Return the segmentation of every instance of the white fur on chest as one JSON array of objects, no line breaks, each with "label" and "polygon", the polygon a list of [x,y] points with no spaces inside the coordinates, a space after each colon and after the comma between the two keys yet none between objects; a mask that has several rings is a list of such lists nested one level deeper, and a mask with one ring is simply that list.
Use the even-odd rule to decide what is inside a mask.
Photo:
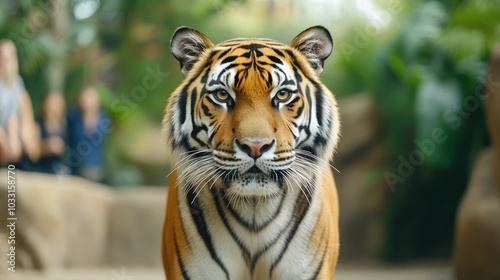
[{"label": "white fur on chest", "polygon": [[[237,211],[238,215],[246,221],[254,220],[256,225],[266,225],[256,231],[241,224],[235,216],[226,209],[225,215],[221,218],[210,189],[204,189],[197,198],[202,209],[204,221],[210,237],[212,253],[205,242],[200,236],[199,230],[193,219],[188,201],[182,192],[178,192],[180,210],[186,233],[193,253],[190,262],[185,264],[188,272],[196,274],[189,276],[193,279],[243,279],[254,280],[277,279],[295,279],[297,275],[311,271],[310,265],[313,261],[314,254],[309,247],[308,242],[316,221],[321,202],[316,194],[302,217],[294,217],[297,213],[297,199],[304,194],[298,190],[289,193],[282,199],[269,199],[254,205],[248,202],[241,204]],[[275,217],[269,222],[265,221],[271,216]],[[301,223],[296,223],[297,218],[301,218]],[[216,255],[214,259],[213,251]]]}]

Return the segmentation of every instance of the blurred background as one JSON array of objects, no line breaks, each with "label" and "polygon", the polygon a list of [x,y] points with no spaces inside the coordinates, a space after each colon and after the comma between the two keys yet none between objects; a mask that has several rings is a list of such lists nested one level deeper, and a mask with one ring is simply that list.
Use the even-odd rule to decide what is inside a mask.
[{"label": "blurred background", "polygon": [[[201,31],[217,43],[235,37],[267,37],[287,42],[311,25],[323,25],[330,30],[335,43],[334,52],[325,64],[322,80],[335,94],[340,103],[343,138],[333,165],[341,171],[336,175],[341,211],[341,247],[340,268],[355,270],[359,266],[392,267],[405,267],[413,263],[420,267],[438,267],[437,272],[414,279],[452,279],[453,256],[457,251],[457,213],[480,155],[492,142],[487,126],[485,108],[491,100],[488,89],[500,88],[500,77],[494,74],[493,52],[495,43],[500,43],[500,0],[354,0],[195,0],[179,1],[157,0],[1,0],[0,5],[0,38],[10,39],[17,49],[19,72],[32,103],[33,114],[38,121],[44,117],[44,101],[52,91],[63,95],[68,114],[75,108],[81,107],[80,94],[90,88],[97,93],[104,120],[108,120],[106,131],[87,137],[102,142],[102,174],[94,181],[70,176],[71,150],[66,146],[59,167],[48,171],[55,174],[19,173],[18,189],[34,188],[24,195],[21,207],[35,201],[43,208],[55,203],[43,193],[57,185],[51,192],[65,208],[81,204],[95,212],[89,219],[82,209],[57,208],[35,217],[36,208],[25,210],[33,225],[47,219],[65,230],[55,234],[30,229],[20,235],[29,248],[18,254],[18,264],[35,269],[107,266],[117,269],[107,273],[107,279],[130,279],[117,277],[126,268],[139,266],[160,268],[159,248],[146,247],[155,253],[147,260],[122,257],[138,250],[145,254],[143,244],[157,244],[163,216],[169,163],[159,126],[167,99],[182,79],[178,64],[169,51],[169,40],[176,27],[186,24]],[[67,261],[77,240],[69,235],[89,236],[87,231],[94,226],[95,219],[102,219],[102,228],[94,236],[113,249],[105,250],[92,262],[77,258]],[[500,207],[494,186],[486,197],[497,197],[485,220],[488,228],[498,228],[486,237],[477,235],[465,240],[467,244],[484,240],[492,243],[487,247],[500,249]],[[69,238],[67,248],[59,244],[60,260],[51,260],[53,247],[38,250],[36,245],[45,242],[43,237],[55,243],[62,238]],[[500,253],[495,251],[479,263],[500,261]],[[498,268],[496,276],[470,279],[500,279]],[[495,114],[500,108],[495,103],[490,110]],[[75,204],[66,202],[62,189]],[[87,201],[83,198],[88,190],[93,190]],[[493,163],[486,162],[483,169],[492,168]],[[142,233],[154,241],[143,240]],[[484,175],[492,182],[493,175]]]}]

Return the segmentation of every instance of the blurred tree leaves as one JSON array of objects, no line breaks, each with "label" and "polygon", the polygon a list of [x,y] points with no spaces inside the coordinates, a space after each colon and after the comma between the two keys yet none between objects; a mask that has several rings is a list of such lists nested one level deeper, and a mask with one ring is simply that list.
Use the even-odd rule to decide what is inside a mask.
[{"label": "blurred tree leaves", "polygon": [[198,1],[194,1],[186,1],[191,8],[193,12],[193,16],[197,18],[204,18],[209,17],[212,15],[220,13],[230,5],[237,3],[243,3],[247,0],[216,0]]},{"label": "blurred tree leaves", "polygon": [[461,59],[472,56],[479,57],[485,54],[493,43],[500,41],[500,1],[496,0],[487,1],[479,0],[464,1],[459,5],[457,4],[451,7],[453,9],[447,24],[444,28],[440,37],[437,41],[437,45],[455,59]]},{"label": "blurred tree leaves", "polygon": [[457,148],[455,139],[458,135],[454,133],[452,129],[443,118],[443,112],[447,111],[451,105],[460,104],[461,100],[461,91],[458,82],[452,79],[448,80],[438,80],[434,75],[424,74],[416,93],[415,108],[415,113],[416,129],[415,138],[421,141],[428,140],[433,141],[433,134],[436,129],[442,130],[447,140],[445,145],[434,144],[439,146],[426,156],[424,164],[431,168],[449,168],[451,164],[454,154]]},{"label": "blurred tree leaves", "polygon": [[[386,245],[383,255],[388,260],[398,260],[433,255],[446,256],[450,254],[456,208],[466,185],[469,173],[478,151],[486,144],[483,105],[476,99],[477,105],[471,110],[466,103],[481,85],[486,74],[487,54],[496,37],[495,33],[500,23],[499,5],[484,10],[484,1],[414,1],[409,13],[394,37],[386,43],[381,43],[376,54],[379,71],[373,73],[379,80],[373,91],[389,125],[388,144],[394,158],[408,159],[419,150],[424,157],[421,163],[412,164],[415,169],[414,173],[397,186],[387,205],[386,214]],[[431,139],[434,132],[438,128],[446,140],[442,143],[434,142],[432,152],[426,153],[416,142]],[[396,171],[401,162],[396,160],[387,169]]]}]

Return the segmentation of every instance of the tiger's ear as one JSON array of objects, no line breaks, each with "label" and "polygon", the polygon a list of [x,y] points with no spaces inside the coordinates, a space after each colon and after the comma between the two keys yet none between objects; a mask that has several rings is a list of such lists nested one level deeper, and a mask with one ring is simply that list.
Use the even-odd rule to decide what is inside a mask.
[{"label": "tiger's ear", "polygon": [[209,48],[213,48],[213,44],[207,36],[200,32],[190,27],[183,26],[176,29],[171,39],[170,43],[170,47],[172,52],[174,56],[180,63],[181,71],[185,77],[189,71],[193,66],[198,59],[199,55],[205,50]]},{"label": "tiger's ear", "polygon": [[323,70],[323,66],[324,62],[330,55],[332,51],[333,47],[333,41],[331,36],[328,30],[321,26],[315,26],[305,30],[295,37],[290,44],[291,47],[296,49],[306,56],[307,59],[311,65],[316,71],[317,75],[321,74]]}]

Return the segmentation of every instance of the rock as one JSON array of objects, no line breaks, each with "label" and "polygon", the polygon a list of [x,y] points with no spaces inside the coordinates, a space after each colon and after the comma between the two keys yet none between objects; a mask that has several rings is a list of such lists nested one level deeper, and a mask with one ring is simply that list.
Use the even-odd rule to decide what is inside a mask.
[{"label": "rock", "polygon": [[[76,177],[57,177],[45,174],[22,172],[15,169],[16,185],[16,215],[17,219],[16,236],[16,262],[18,267],[25,268],[48,269],[74,265],[91,266],[100,265],[104,261],[106,245],[107,215],[110,196],[110,190],[98,184]],[[6,202],[7,178],[7,170],[0,169],[0,199]],[[0,216],[5,222],[7,215],[6,210],[3,206],[0,212]],[[6,234],[5,227],[1,227],[0,232]]]},{"label": "rock", "polygon": [[486,112],[489,132],[494,148],[495,153],[494,172],[498,194],[500,194],[500,109],[499,111],[500,105],[500,44],[496,44],[492,49],[489,71],[486,88],[487,92],[486,107]]},{"label": "rock", "polygon": [[[2,256],[2,260],[7,260],[6,254],[7,255],[8,253],[8,246],[9,246],[7,242],[8,238],[8,235],[4,232],[0,232],[0,241],[1,239],[0,246],[0,256]],[[8,272],[8,263],[5,261],[1,261],[0,264],[0,275],[9,273]],[[2,221],[5,221],[5,218],[4,220],[2,216]],[[4,279],[3,275],[1,278]]]},{"label": "rock", "polygon": [[[148,188],[144,187],[116,190],[103,185],[75,176],[56,177],[51,175],[18,171],[16,169],[16,217],[18,218],[16,226],[16,264],[18,268],[41,269],[79,268],[109,266],[138,266],[161,267],[161,237],[166,205],[166,188]],[[0,169],[0,201],[7,201],[7,169]],[[0,207],[0,217],[1,221],[7,221],[7,207]],[[0,229],[0,236],[8,235],[7,228],[3,225]],[[1,243],[0,252],[5,256],[5,244]]]},{"label": "rock", "polygon": [[496,280],[500,279],[500,201],[499,194],[495,186],[495,182],[492,167],[494,163],[494,150],[490,148],[484,151],[480,156],[474,168],[473,173],[465,194],[458,211],[455,233],[454,264],[454,269],[457,279],[464,280]]},{"label": "rock", "polygon": [[59,188],[67,188],[61,194],[60,199],[60,211],[64,213],[66,240],[66,248],[64,264],[65,267],[90,267],[101,266],[106,263],[108,244],[107,236],[109,219],[110,203],[114,196],[113,190],[106,186],[99,184],[77,177],[71,177],[71,184],[60,185]]},{"label": "rock", "polygon": [[359,158],[348,165],[339,167],[340,173],[336,173],[335,177],[339,195],[339,207],[340,218],[339,222],[340,238],[340,261],[354,261],[367,260],[377,258],[380,254],[384,240],[383,238],[382,213],[390,191],[383,177],[377,174],[377,167],[381,166],[387,158],[387,151],[383,143],[378,143],[367,151]]},{"label": "rock", "polygon": [[374,141],[380,140],[381,132],[380,134],[382,121],[373,98],[370,94],[364,93],[352,95],[339,100],[339,108],[342,128],[341,129],[341,139],[337,151],[336,159],[344,160],[353,157],[360,153],[362,154],[364,149],[373,144]]},{"label": "rock", "polygon": [[161,248],[161,241],[162,231],[166,208],[167,187],[142,187],[129,190],[124,190],[118,191],[114,202],[111,207],[109,226],[109,252],[107,260],[108,263],[115,266],[135,266],[138,264],[149,267],[162,267]]},{"label": "rock", "polygon": [[359,94],[347,97],[339,101],[342,126],[342,136],[339,146],[338,153],[335,157],[334,166],[341,171],[334,174],[339,194],[340,220],[340,262],[377,258],[380,252],[383,242],[382,212],[390,190],[386,185],[384,178],[377,170],[387,162],[388,152],[381,136],[382,119],[378,114],[374,100],[369,94]]}]

